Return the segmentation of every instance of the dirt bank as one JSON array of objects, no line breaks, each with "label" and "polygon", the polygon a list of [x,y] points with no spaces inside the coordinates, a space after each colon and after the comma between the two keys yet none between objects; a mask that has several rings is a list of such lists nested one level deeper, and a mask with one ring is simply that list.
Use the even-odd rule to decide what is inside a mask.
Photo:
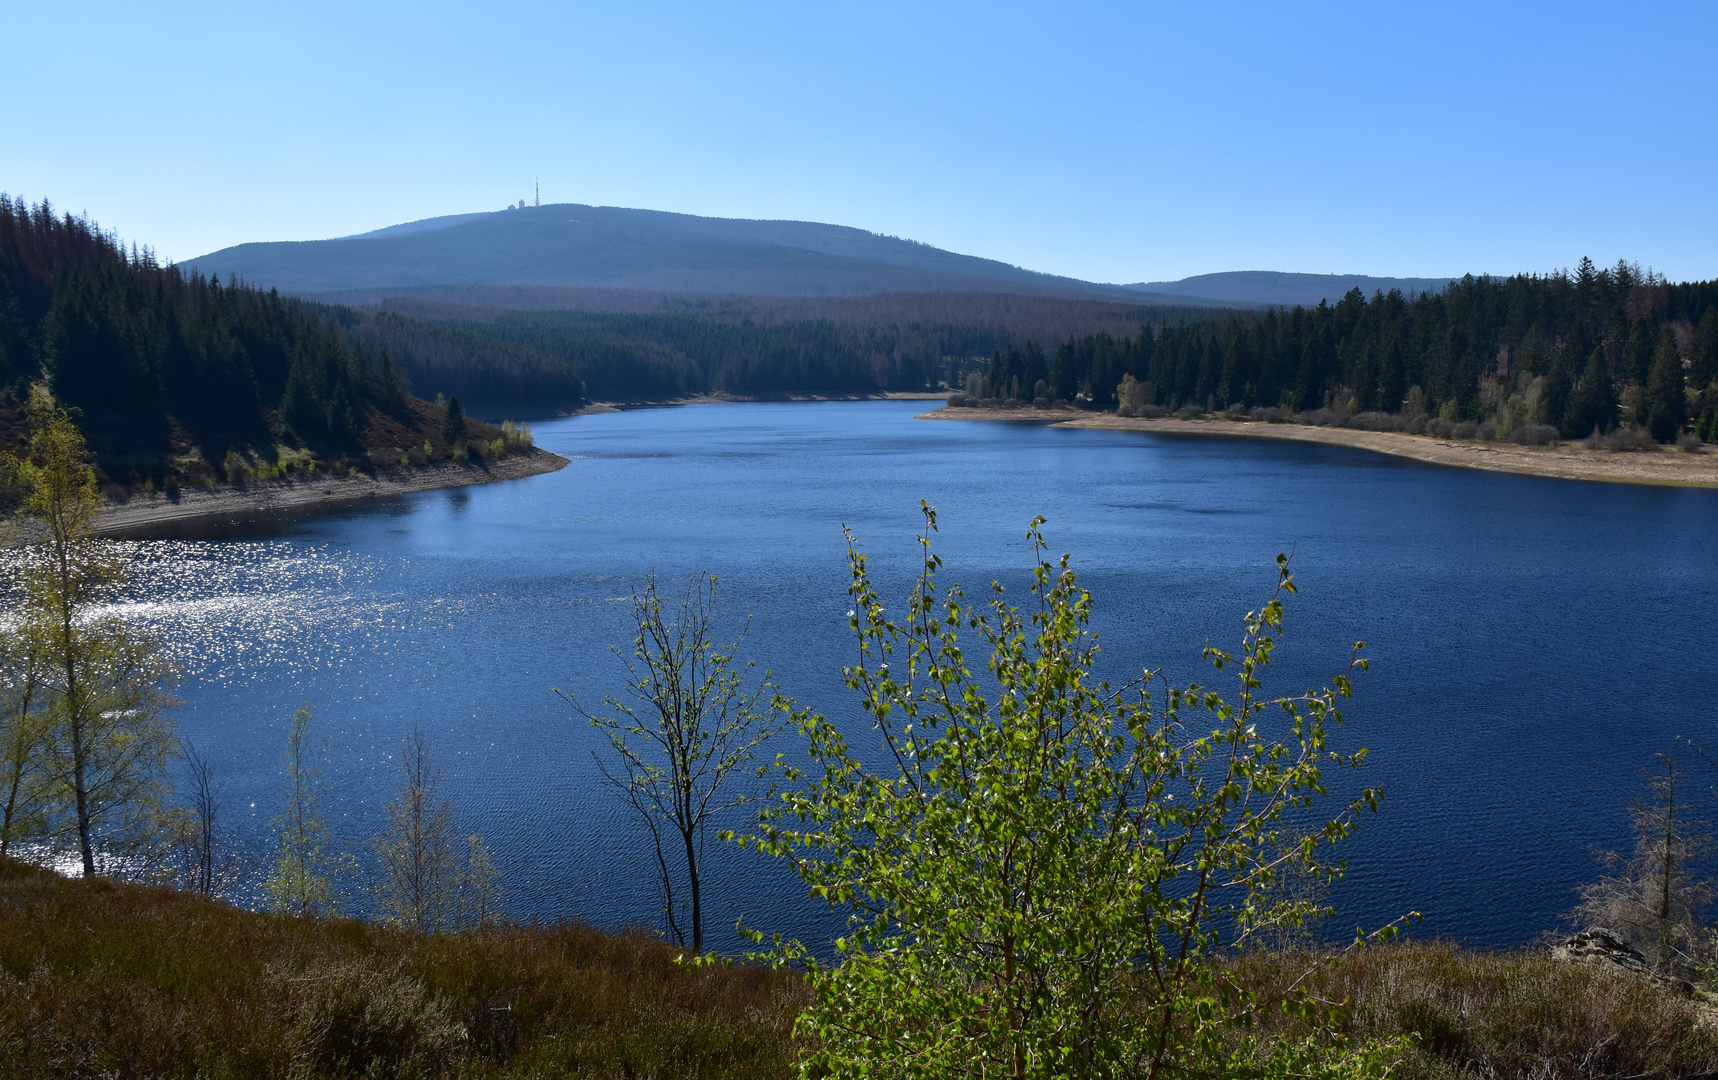
[{"label": "dirt bank", "polygon": [[310,480],[288,480],[237,488],[183,489],[175,499],[159,493],[133,495],[128,501],[109,503],[103,510],[96,532],[109,535],[162,523],[214,517],[239,517],[253,513],[351,502],[420,491],[467,486],[554,472],[570,464],[566,458],[539,449],[481,463],[447,463],[399,472],[320,477]]},{"label": "dirt bank", "polygon": [[1628,452],[1595,451],[1575,442],[1549,447],[1531,447],[1502,442],[1475,442],[1440,439],[1430,436],[1296,425],[1215,420],[1135,419],[1111,415],[1058,411],[945,408],[921,415],[919,419],[1033,421],[1067,427],[1140,431],[1159,435],[1238,437],[1310,442],[1359,448],[1433,464],[1565,479],[1656,485],[1718,488],[1718,456],[1708,447],[1689,453],[1670,449]]}]

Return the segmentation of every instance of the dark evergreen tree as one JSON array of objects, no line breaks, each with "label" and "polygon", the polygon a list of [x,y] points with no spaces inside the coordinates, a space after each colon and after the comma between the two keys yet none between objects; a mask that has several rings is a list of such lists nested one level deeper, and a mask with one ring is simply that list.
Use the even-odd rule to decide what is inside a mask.
[{"label": "dark evergreen tree", "polygon": [[467,425],[463,410],[457,397],[452,397],[447,400],[441,425],[441,436],[448,444],[459,444],[467,438]]},{"label": "dark evergreen tree", "polygon": [[1662,443],[1673,441],[1680,433],[1687,419],[1687,402],[1682,361],[1672,331],[1667,327],[1659,331],[1646,389],[1646,424],[1654,439]]},{"label": "dark evergreen tree", "polygon": [[1718,304],[1706,309],[1693,334],[1688,375],[1696,390],[1705,391],[1718,377]]},{"label": "dark evergreen tree", "polygon": [[1602,347],[1593,350],[1585,370],[1570,393],[1560,429],[1567,438],[1578,438],[1595,432],[1606,433],[1616,427],[1617,400],[1607,360]]},{"label": "dark evergreen tree", "polygon": [[1624,382],[1645,385],[1653,362],[1658,329],[1653,320],[1645,315],[1634,320],[1628,337],[1621,350],[1621,362],[1618,366],[1617,377]]}]

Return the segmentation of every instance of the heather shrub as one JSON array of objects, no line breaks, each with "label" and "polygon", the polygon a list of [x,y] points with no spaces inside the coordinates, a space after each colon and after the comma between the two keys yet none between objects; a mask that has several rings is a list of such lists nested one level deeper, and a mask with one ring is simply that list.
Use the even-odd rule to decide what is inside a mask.
[{"label": "heather shrub", "polygon": [[266,979],[277,1010],[289,1019],[291,1054],[297,1075],[308,1077],[348,1075],[406,1080],[442,1076],[452,1068],[470,1040],[451,1003],[428,992],[422,982],[397,967],[388,970],[365,958],[319,963],[309,968],[271,971]]}]

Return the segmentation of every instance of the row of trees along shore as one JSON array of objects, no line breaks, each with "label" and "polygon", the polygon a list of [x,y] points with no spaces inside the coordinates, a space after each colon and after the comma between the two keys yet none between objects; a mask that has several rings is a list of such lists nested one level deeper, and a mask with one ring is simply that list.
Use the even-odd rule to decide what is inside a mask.
[{"label": "row of trees along shore", "polygon": [[1575,271],[1501,278],[1468,276],[1440,291],[1409,297],[1396,290],[1367,298],[1356,288],[1337,303],[1145,327],[1134,337],[1072,337],[1050,354],[1031,343],[997,351],[982,378],[971,379],[950,401],[962,405],[1076,404],[1134,415],[1245,413],[1259,419],[1287,419],[1443,434],[1465,422],[1467,434],[1534,441],[1581,438],[1625,428],[1667,443],[1684,436],[1718,442],[1718,281],[1673,284],[1626,262],[1601,270],[1584,258]]},{"label": "row of trees along shore", "polygon": [[[453,447],[438,444],[443,412],[413,397],[383,334],[378,348],[354,339],[332,309],[160,263],[150,249],[126,245],[85,218],[59,214],[45,201],[33,206],[0,193],[0,439],[16,446],[23,438],[23,403],[30,385],[43,380],[59,402],[75,410],[106,478],[121,487],[172,486],[182,479],[236,481],[329,465],[394,467],[403,459],[422,464],[426,439],[435,458],[452,457]],[[506,352],[510,346],[435,339],[450,364],[469,361],[484,348]],[[472,442],[472,452],[484,453],[502,434],[484,425]],[[394,335],[410,342],[410,327],[400,327]]]}]

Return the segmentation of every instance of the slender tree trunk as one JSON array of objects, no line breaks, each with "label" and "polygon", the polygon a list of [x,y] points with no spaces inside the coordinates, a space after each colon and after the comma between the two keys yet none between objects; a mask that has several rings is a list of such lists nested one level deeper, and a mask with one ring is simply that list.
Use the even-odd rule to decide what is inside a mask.
[{"label": "slender tree trunk", "polygon": [[689,829],[682,829],[686,852],[691,903],[691,921],[693,941],[692,947],[695,954],[702,955],[702,932],[701,891],[700,874],[693,831]]},{"label": "slender tree trunk", "polygon": [[[64,656],[66,713],[72,745],[73,780],[76,806],[77,825],[84,877],[88,878],[96,876],[88,802],[86,753],[84,743],[83,708],[79,696],[70,604],[68,596],[62,600],[62,625]],[[62,569],[62,588],[69,588],[69,573]]]},{"label": "slender tree trunk", "polygon": [[0,822],[0,859],[6,858],[9,849],[13,819],[16,813],[18,797],[21,786],[22,771],[15,769],[11,778],[3,818]]}]

